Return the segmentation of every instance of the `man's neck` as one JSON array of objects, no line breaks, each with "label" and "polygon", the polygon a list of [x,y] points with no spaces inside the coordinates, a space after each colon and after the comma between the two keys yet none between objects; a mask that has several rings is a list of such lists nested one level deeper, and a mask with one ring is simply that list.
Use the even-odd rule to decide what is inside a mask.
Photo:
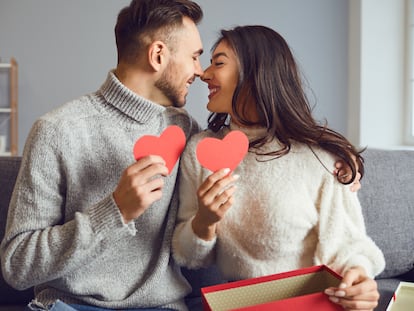
[{"label": "man's neck", "polygon": [[172,105],[169,101],[159,89],[155,87],[155,80],[156,78],[154,74],[146,70],[144,70],[136,66],[127,64],[118,64],[117,68],[115,69],[114,73],[118,80],[126,87],[136,94],[149,100],[153,102],[161,105],[166,107]]}]

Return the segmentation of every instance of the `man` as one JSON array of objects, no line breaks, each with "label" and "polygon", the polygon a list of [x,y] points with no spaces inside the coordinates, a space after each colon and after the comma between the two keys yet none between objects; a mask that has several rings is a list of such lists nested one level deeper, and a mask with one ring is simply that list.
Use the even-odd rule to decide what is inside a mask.
[{"label": "man", "polygon": [[188,88],[197,76],[202,74],[199,57],[203,50],[196,24],[202,19],[202,9],[191,0],[134,0],[119,13],[115,30],[118,58],[118,64],[98,91],[75,100],[47,114],[36,121],[27,139],[20,172],[11,201],[6,233],[1,245],[1,258],[4,277],[15,288],[22,289],[35,286],[35,300],[28,306],[29,310],[90,310],[113,309],[133,310],[147,308],[187,310],[183,299],[191,290],[170,257],[170,247],[177,206],[177,201],[173,191],[176,179],[177,164],[170,175],[162,157],[150,156],[135,161],[132,152],[135,141],[143,135],[160,135],[167,126],[175,124],[183,129],[187,137],[199,130],[198,124],[181,108],[185,103]]}]

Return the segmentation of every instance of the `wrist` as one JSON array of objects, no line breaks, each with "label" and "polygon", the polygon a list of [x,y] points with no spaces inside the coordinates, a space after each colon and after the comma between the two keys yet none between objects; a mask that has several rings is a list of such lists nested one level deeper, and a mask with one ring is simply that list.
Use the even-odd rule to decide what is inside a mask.
[{"label": "wrist", "polygon": [[191,224],[194,234],[201,239],[208,241],[213,240],[216,236],[216,224],[211,225],[207,225],[202,222],[196,215],[193,219]]}]

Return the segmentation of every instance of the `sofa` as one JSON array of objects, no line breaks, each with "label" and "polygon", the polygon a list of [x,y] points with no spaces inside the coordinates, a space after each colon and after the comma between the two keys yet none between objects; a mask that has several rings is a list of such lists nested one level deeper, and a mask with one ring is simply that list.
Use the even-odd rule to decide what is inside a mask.
[{"label": "sofa", "polygon": [[[368,233],[382,250],[386,260],[386,268],[377,278],[378,285],[381,297],[376,311],[384,311],[400,281],[414,282],[414,150],[396,150],[374,149],[368,148],[363,154],[366,166],[365,175],[361,182],[363,187],[358,193],[363,209]],[[0,157],[0,240],[4,234],[8,205],[20,164],[20,157]],[[183,273],[193,287],[193,291],[187,298],[188,305],[190,310],[201,310],[200,288],[222,282],[220,275],[215,266],[204,269],[196,270],[183,269]],[[24,291],[17,291],[8,286],[0,274],[0,311],[21,311],[33,295],[33,289],[28,289]]]}]

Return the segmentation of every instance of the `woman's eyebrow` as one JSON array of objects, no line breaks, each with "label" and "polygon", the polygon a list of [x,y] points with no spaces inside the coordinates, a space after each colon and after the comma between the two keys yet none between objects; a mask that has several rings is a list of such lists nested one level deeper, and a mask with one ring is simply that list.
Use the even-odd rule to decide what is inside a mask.
[{"label": "woman's eyebrow", "polygon": [[224,52],[219,52],[215,54],[214,54],[210,60],[210,62],[214,62],[212,61],[218,58],[218,57],[223,56],[228,58],[227,54]]}]

